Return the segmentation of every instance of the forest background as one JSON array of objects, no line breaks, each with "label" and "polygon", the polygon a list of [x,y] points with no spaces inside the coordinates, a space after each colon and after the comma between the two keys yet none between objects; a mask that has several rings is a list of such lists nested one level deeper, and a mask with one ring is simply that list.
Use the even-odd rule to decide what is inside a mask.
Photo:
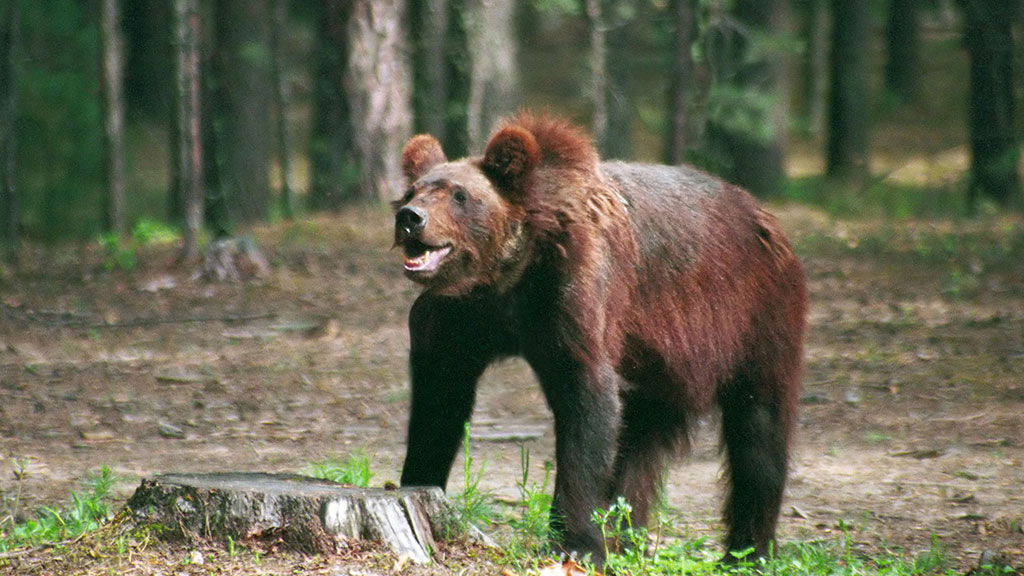
[{"label": "forest background", "polygon": [[[883,573],[892,552],[912,560],[914,573],[972,570],[997,551],[1009,566],[1024,566],[1024,409],[1024,306],[1024,198],[1021,191],[1024,78],[1024,2],[1016,0],[320,0],[0,0],[0,574],[156,573],[191,562],[193,549],[152,548],[146,536],[101,547],[66,530],[67,495],[101,466],[109,467],[118,510],[141,478],[167,471],[261,470],[293,473],[321,460],[362,454],[372,462],[375,486],[399,477],[408,411],[408,310],[419,289],[403,278],[386,202],[402,195],[399,154],[410,134],[432,132],[451,157],[479,153],[496,119],[521,108],[563,114],[592,133],[603,156],[669,163],[690,162],[747,187],[772,206],[804,265],[812,301],[797,446],[780,528],[785,552],[800,560],[804,545],[838,542],[844,573],[860,573],[853,550]],[[519,518],[517,483],[541,481],[553,451],[550,417],[527,365],[510,361],[486,373],[478,395],[471,440],[463,459],[486,468],[479,485]],[[712,557],[719,517],[718,456],[711,421],[701,422],[687,464],[671,467],[665,485],[672,535]],[[263,573],[268,557],[203,550],[233,574]],[[233,250],[263,252],[229,282],[212,281]],[[298,559],[335,574],[337,559]],[[469,475],[449,486],[450,496],[473,484]],[[49,520],[56,532],[45,540],[36,530]],[[72,508],[89,500],[72,491]],[[517,447],[533,454],[529,467]]]},{"label": "forest background", "polygon": [[387,201],[400,195],[399,149],[413,132],[438,135],[451,158],[479,152],[496,118],[522,107],[565,114],[590,129],[604,156],[673,163],[689,161],[744,185],[760,197],[816,202],[833,211],[844,205],[881,205],[892,215],[1006,210],[1021,207],[1020,119],[1015,114],[1022,92],[1024,2],[1002,0],[883,0],[856,2],[813,0],[538,0],[515,2],[472,0],[375,1],[199,0],[11,0],[0,9],[0,155],[2,238],[8,257],[17,258],[19,242],[99,238],[112,247],[166,224],[183,234],[184,256],[194,258],[205,237],[228,235],[249,224],[358,203]]}]

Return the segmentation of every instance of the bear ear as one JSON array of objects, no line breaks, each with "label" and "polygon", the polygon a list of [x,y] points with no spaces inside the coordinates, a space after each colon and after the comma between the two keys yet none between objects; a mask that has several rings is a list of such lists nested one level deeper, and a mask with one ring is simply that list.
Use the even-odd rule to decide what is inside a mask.
[{"label": "bear ear", "polygon": [[433,167],[447,161],[440,144],[433,136],[422,134],[413,137],[405,146],[402,157],[402,170],[410,185]]},{"label": "bear ear", "polygon": [[532,133],[520,126],[507,126],[496,133],[487,144],[481,166],[485,174],[503,191],[515,199],[524,194],[529,177],[540,162],[540,148]]}]

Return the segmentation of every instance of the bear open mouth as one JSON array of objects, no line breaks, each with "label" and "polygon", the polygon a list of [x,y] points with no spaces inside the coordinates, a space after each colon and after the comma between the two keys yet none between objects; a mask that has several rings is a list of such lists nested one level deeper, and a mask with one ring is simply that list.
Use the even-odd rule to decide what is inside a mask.
[{"label": "bear open mouth", "polygon": [[404,249],[405,257],[404,267],[406,271],[415,272],[430,272],[436,270],[444,259],[452,251],[452,246],[448,245],[437,247],[430,246],[417,241],[415,241],[406,245]]}]

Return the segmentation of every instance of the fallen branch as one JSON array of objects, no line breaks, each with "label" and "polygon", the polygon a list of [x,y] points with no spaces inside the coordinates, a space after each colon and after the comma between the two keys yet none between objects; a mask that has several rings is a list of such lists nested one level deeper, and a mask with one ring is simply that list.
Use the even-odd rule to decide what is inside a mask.
[{"label": "fallen branch", "polygon": [[239,323],[257,320],[274,318],[278,315],[273,312],[218,316],[201,316],[177,318],[173,317],[148,317],[132,319],[111,323],[100,323],[89,325],[90,328],[115,328],[136,327],[167,324],[195,324],[216,322],[227,323]]},{"label": "fallen branch", "polygon": [[[226,323],[241,323],[257,320],[274,318],[278,315],[273,312],[260,312],[246,314],[207,316],[173,317],[142,317],[113,322],[97,322],[80,314],[46,311],[15,314],[14,309],[8,306],[4,306],[8,311],[9,316],[18,317],[22,320],[46,326],[52,328],[61,328],[65,327],[97,329],[124,328],[171,324],[196,324],[217,322]],[[69,319],[63,320],[51,320],[44,316],[61,316]]]}]

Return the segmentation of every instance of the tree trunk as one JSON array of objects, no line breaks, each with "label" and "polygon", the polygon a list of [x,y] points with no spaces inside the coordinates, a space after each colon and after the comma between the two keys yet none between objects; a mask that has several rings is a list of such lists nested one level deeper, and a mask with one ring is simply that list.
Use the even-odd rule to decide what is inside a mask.
[{"label": "tree trunk", "polygon": [[274,85],[275,107],[277,114],[275,124],[281,188],[281,204],[284,217],[290,219],[294,217],[294,173],[291,160],[292,150],[289,115],[290,101],[290,89],[286,69],[286,49],[283,39],[284,32],[288,27],[288,0],[273,0],[273,13],[274,23],[271,29],[273,64],[272,76]]},{"label": "tree trunk", "polygon": [[135,118],[142,118],[163,124],[174,116],[174,76],[167,72],[175,67],[172,51],[174,30],[172,2],[165,0],[132,0],[122,3],[122,23],[126,39],[124,90],[126,113],[129,124]]},{"label": "tree trunk", "polygon": [[607,140],[608,126],[606,59],[607,44],[606,37],[606,28],[601,0],[586,0],[585,7],[590,33],[590,61],[592,113],[592,136],[598,145]]},{"label": "tree trunk", "polygon": [[398,556],[406,556],[418,563],[430,563],[430,551],[448,531],[452,512],[439,488],[406,488],[395,490],[357,488],[302,476],[252,473],[220,473],[216,474],[170,474],[144,480],[126,505],[137,522],[168,527],[176,536],[191,540],[210,538],[245,542],[270,539],[286,547],[312,553],[333,554],[348,540],[370,540],[383,543]]},{"label": "tree trunk", "polygon": [[361,175],[361,189],[365,199],[383,202],[395,198],[404,187],[400,156],[403,145],[411,135],[411,80],[404,39],[404,2],[400,0],[355,0],[352,20],[349,32],[351,54],[347,72],[349,97],[352,107],[355,140]]},{"label": "tree trunk", "polygon": [[230,191],[225,174],[228,170],[228,149],[231,145],[223,118],[230,115],[224,84],[225,80],[219,72],[221,65],[220,45],[214,31],[216,19],[216,8],[213,2],[200,2],[202,34],[200,41],[200,97],[203,107],[201,122],[201,143],[205,159],[202,176],[205,194],[203,204],[205,226],[216,239],[232,237],[234,230]]},{"label": "tree trunk", "polygon": [[809,0],[805,3],[806,11],[804,15],[805,37],[807,41],[807,47],[804,63],[804,78],[803,89],[807,118],[807,132],[816,139],[825,133],[826,105],[829,89],[829,17],[828,0]]},{"label": "tree trunk", "polygon": [[217,0],[215,20],[217,56],[214,60],[220,103],[216,108],[217,121],[223,132],[223,145],[216,153],[222,163],[220,185],[233,222],[244,223],[268,219],[270,202],[269,171],[271,129],[268,114],[272,101],[273,87],[271,75],[270,22],[269,0]]},{"label": "tree trunk", "polygon": [[669,122],[666,151],[666,162],[676,166],[685,162],[688,139],[690,100],[692,92],[693,70],[692,48],[695,20],[695,5],[693,0],[671,0],[670,7],[674,23],[675,32],[673,36],[672,63],[672,73],[670,83],[668,108]]},{"label": "tree trunk", "polygon": [[1024,0],[1017,0],[1017,15],[1015,19],[1016,27],[1016,59],[1018,67],[1018,71],[1017,76],[1018,80],[1024,79]]},{"label": "tree trunk", "polygon": [[981,197],[987,197],[1002,206],[1020,202],[1020,176],[1018,170],[1020,155],[1015,132],[1014,87],[1014,45],[1012,26],[1017,9],[1013,2],[1005,0],[963,0],[965,15],[965,43],[970,60],[969,127],[971,146],[971,180],[968,199],[973,208]]},{"label": "tree trunk", "polygon": [[829,97],[828,132],[826,154],[826,175],[831,178],[849,181],[856,184],[864,183],[869,174],[869,113],[870,105],[868,44],[864,39],[870,37],[870,4],[866,2],[854,2],[847,0],[832,0],[833,29],[832,36],[830,93]]},{"label": "tree trunk", "polygon": [[17,1],[7,1],[0,9],[0,219],[0,241],[4,248],[5,256],[16,262],[19,255],[19,242],[18,231],[19,211],[17,189],[16,143],[17,73],[17,55],[19,28]]},{"label": "tree trunk", "polygon": [[615,22],[616,0],[586,0],[585,6],[590,35],[590,65],[593,112],[592,125],[593,138],[603,157],[629,157],[632,151],[631,141],[632,107],[627,91],[630,73],[628,56],[630,52],[627,22]]},{"label": "tree trunk", "polygon": [[447,84],[445,105],[445,126],[443,142],[447,154],[455,159],[470,154],[469,144],[468,103],[470,89],[470,76],[473,63],[473,56],[469,51],[469,33],[466,19],[469,0],[447,0],[448,15],[444,41],[445,77]]},{"label": "tree trunk", "polygon": [[918,92],[918,81],[920,66],[920,33],[918,0],[891,0],[888,26],[886,31],[888,54],[885,71],[885,88],[902,102],[911,102],[916,99]]},{"label": "tree trunk", "polygon": [[123,74],[124,66],[120,0],[102,0],[101,13],[103,48],[103,86],[106,169],[106,196],[105,229],[121,238],[127,235],[125,199],[124,162],[124,119]]},{"label": "tree trunk", "polygon": [[174,0],[177,87],[175,132],[177,137],[175,158],[176,174],[174,180],[178,188],[175,192],[180,201],[184,223],[182,260],[189,261],[197,259],[199,252],[198,245],[203,215],[203,153],[200,117],[200,62],[199,53],[200,19],[197,0]]},{"label": "tree trunk", "polygon": [[210,243],[205,250],[201,272],[202,278],[215,282],[240,282],[266,278],[270,272],[270,266],[259,247],[251,237],[244,236],[233,238],[219,238]]},{"label": "tree trunk", "polygon": [[[471,70],[475,67],[475,56],[470,53],[469,4],[481,0],[424,0],[408,3],[410,33],[413,45],[412,56],[414,127],[416,132],[432,134],[441,140],[449,157],[460,157],[469,153]],[[500,26],[511,26],[510,22]],[[505,32],[497,30],[499,36]],[[502,6],[510,3],[496,3]]]},{"label": "tree trunk", "polygon": [[597,142],[604,155],[610,158],[630,158],[633,154],[633,103],[629,90],[634,81],[633,68],[635,49],[629,33],[631,21],[623,18],[622,0],[612,0],[606,4],[604,22],[606,26],[605,39],[607,43],[605,54],[606,77],[605,84],[605,102],[608,117],[604,141]]},{"label": "tree trunk", "polygon": [[507,1],[472,0],[468,14],[470,18],[470,53],[473,57],[467,108],[468,138],[470,149],[478,152],[482,150],[491,129],[498,119],[515,111],[519,103],[518,87],[520,83],[517,64],[516,3]]},{"label": "tree trunk", "polygon": [[345,89],[345,74],[349,58],[349,26],[354,0],[326,0],[318,4],[318,24],[314,67],[313,106],[313,123],[309,148],[311,178],[308,201],[310,210],[335,210],[358,195],[358,183],[350,104]]},{"label": "tree trunk", "polygon": [[448,78],[449,68],[447,55],[449,19],[449,6],[447,0],[424,0],[409,3],[410,30],[413,46],[413,82],[414,126],[417,133],[431,134],[443,141],[447,140],[446,130],[449,93]]},{"label": "tree trunk", "polygon": [[784,156],[786,137],[786,101],[784,95],[784,62],[782,53],[777,49],[766,48],[769,39],[785,34],[787,19],[784,0],[738,0],[734,8],[735,25],[723,28],[719,41],[720,53],[711,56],[715,61],[714,89],[717,93],[719,111],[708,120],[707,143],[711,156],[720,163],[719,168],[725,177],[758,196],[767,197],[778,194],[785,180]]}]

